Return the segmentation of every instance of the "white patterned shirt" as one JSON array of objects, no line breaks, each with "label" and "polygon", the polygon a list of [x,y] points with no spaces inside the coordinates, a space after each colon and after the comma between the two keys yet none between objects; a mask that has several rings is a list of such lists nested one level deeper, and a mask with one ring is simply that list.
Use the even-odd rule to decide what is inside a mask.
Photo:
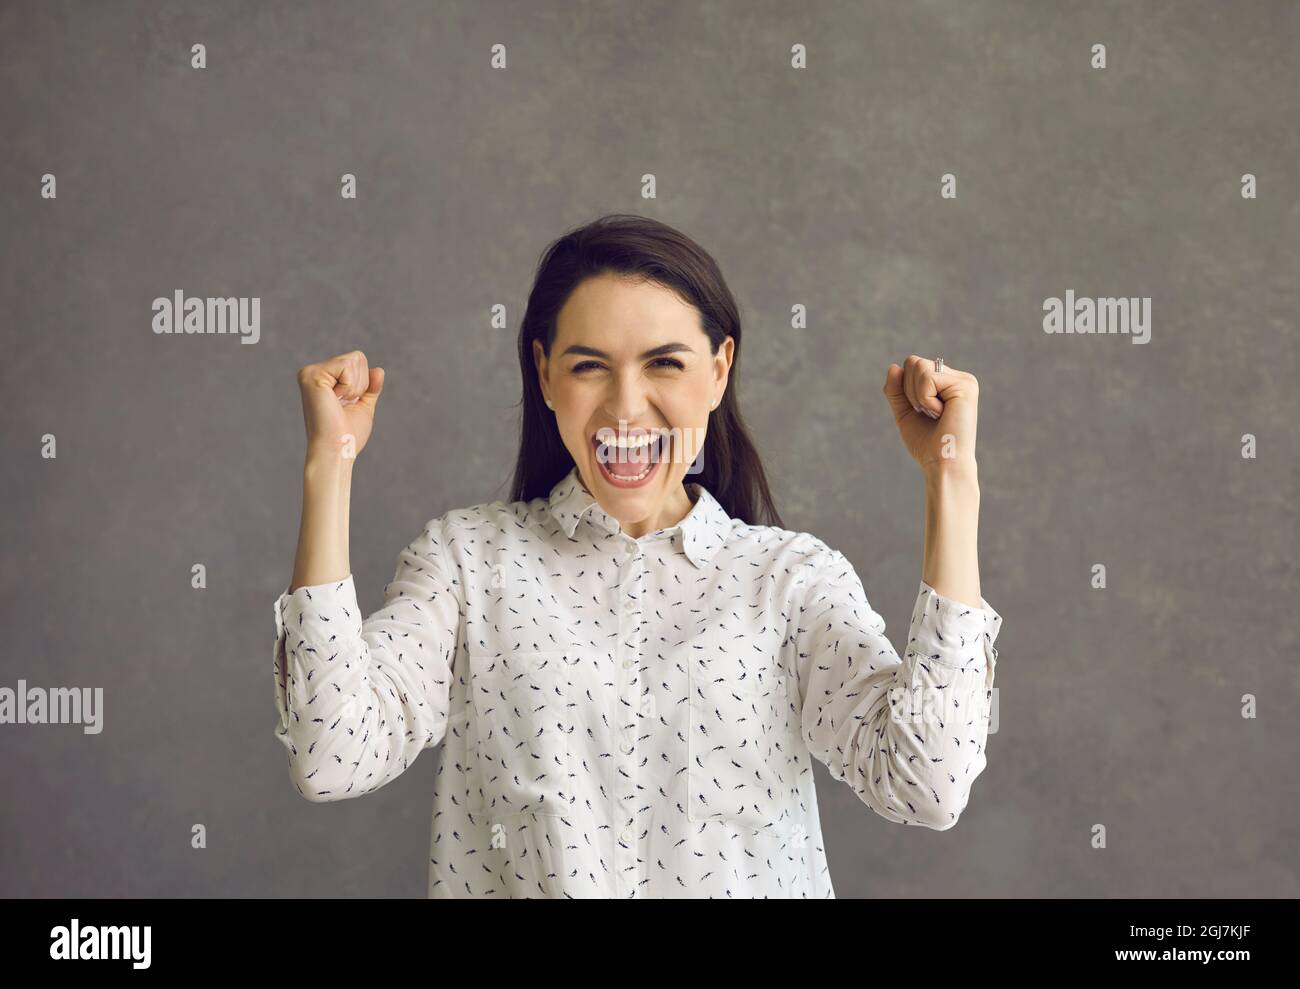
[{"label": "white patterned shirt", "polygon": [[429,897],[834,897],[821,833],[811,760],[817,758],[871,809],[891,821],[944,831],[956,822],[983,767],[1000,615],[945,598],[922,581],[901,660],[848,559],[813,535],[733,520],[702,485],[687,483],[694,505],[680,524],[633,539],[582,486],[575,467],[542,499],[476,505],[436,517],[401,553],[382,607],[363,621],[351,575],[336,583],[302,587],[276,600],[275,697],[291,778],[303,797],[317,803],[358,797],[396,778],[425,748],[443,746],[434,788],[428,886]]}]

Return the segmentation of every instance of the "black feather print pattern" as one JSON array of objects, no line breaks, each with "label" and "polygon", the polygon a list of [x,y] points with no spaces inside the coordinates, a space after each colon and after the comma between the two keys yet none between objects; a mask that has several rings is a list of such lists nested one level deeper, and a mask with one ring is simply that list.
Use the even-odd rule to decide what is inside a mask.
[{"label": "black feather print pattern", "polygon": [[573,469],[543,500],[475,505],[434,518],[402,551],[381,607],[363,620],[352,578],[281,594],[275,603],[274,677],[278,738],[287,752],[291,782],[308,801],[323,802],[360,797],[396,779],[425,748],[441,747],[434,785],[427,895],[437,898],[835,897],[822,842],[811,761],[815,758],[886,820],[940,831],[954,826],[982,769],[1001,616],[944,598],[922,581],[900,659],[849,560],[813,535],[733,520],[700,484],[687,484],[694,506],[679,524],[633,540],[585,489]]}]

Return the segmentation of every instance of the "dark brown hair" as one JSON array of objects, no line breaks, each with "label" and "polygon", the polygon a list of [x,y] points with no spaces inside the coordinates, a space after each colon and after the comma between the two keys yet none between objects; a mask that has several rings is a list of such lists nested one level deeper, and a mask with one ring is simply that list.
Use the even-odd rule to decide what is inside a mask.
[{"label": "dark brown hair", "polygon": [[586,279],[611,272],[646,279],[668,288],[698,311],[713,355],[727,335],[733,338],[733,356],[728,385],[718,406],[710,414],[702,453],[702,470],[685,475],[685,483],[700,482],[732,517],[750,524],[784,527],[773,503],[762,463],[740,414],[737,401],[742,335],[738,308],[715,260],[690,238],[662,222],[633,214],[610,214],[566,233],[547,248],[540,260],[519,333],[518,350],[522,381],[520,445],[512,484],[512,501],[545,497],[575,464],[558,431],[554,413],[545,406],[532,351],[534,339],[540,341],[548,358],[555,338],[557,315],[573,291]]}]

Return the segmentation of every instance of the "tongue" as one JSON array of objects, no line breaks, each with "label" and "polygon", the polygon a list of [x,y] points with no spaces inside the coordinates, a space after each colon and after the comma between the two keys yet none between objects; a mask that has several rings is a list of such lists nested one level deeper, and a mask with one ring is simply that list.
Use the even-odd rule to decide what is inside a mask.
[{"label": "tongue", "polygon": [[626,451],[621,451],[616,448],[610,447],[606,455],[606,468],[613,475],[623,477],[633,477],[643,472],[650,462],[648,446],[636,450]]}]

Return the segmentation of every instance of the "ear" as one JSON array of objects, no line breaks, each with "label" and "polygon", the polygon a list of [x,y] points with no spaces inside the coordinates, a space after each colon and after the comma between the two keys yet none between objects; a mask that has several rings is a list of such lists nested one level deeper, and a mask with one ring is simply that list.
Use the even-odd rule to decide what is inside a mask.
[{"label": "ear", "polygon": [[717,353],[713,357],[713,363],[717,397],[720,404],[728,382],[734,354],[734,340],[729,334],[719,346]]},{"label": "ear", "polygon": [[538,375],[539,384],[544,400],[549,400],[548,384],[549,363],[540,341],[533,340],[533,356]]}]

